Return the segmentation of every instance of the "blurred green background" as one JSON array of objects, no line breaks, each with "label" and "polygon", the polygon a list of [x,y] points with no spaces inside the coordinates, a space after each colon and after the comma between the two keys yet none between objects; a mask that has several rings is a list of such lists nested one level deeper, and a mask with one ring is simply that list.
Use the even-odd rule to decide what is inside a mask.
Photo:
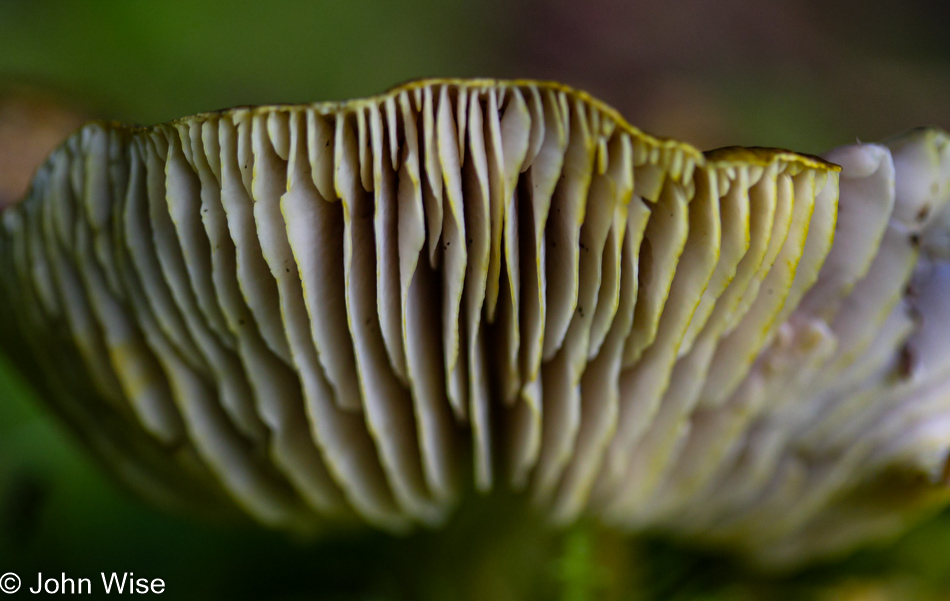
[{"label": "blurred green background", "polygon": [[[88,116],[147,124],[233,105],[342,99],[377,93],[405,80],[427,76],[527,77],[559,80],[587,90],[618,108],[633,124],[653,133],[685,139],[704,149],[733,144],[777,146],[813,153],[856,139],[873,140],[925,123],[950,128],[950,2],[679,0],[669,2],[502,0],[479,2],[412,0],[69,2],[0,0],[0,205],[19,196],[32,169],[61,137]],[[472,500],[445,533],[423,532],[404,539],[368,533],[306,543],[243,525],[214,524],[159,512],[125,494],[100,473],[4,363],[0,362],[0,571],[95,577],[102,569],[163,578],[173,599],[798,599],[950,599],[950,518],[940,515],[890,546],[779,577],[752,573],[734,561],[652,538],[630,541],[583,523],[567,533],[548,533],[502,498]]]}]

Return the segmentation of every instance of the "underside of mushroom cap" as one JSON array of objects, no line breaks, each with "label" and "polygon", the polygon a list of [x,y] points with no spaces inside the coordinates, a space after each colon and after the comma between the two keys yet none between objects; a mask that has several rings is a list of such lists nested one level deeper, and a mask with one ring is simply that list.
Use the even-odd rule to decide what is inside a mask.
[{"label": "underside of mushroom cap", "polygon": [[[561,84],[528,81],[422,80],[372,98],[346,102],[230,109],[146,128],[92,123],[73,136],[40,168],[27,199],[0,215],[0,345],[101,459],[137,490],[165,504],[232,504],[270,527],[301,531],[355,518],[392,531],[442,523],[466,488],[513,487],[560,525],[589,512],[630,531],[651,528],[729,544],[770,562],[793,562],[884,534],[925,500],[944,497],[941,475],[950,432],[943,403],[950,355],[942,346],[950,319],[939,302],[949,254],[950,147],[944,133],[925,129],[883,145],[849,146],[819,158],[778,149],[730,148],[707,152],[640,132],[603,103]],[[907,504],[867,492],[894,474],[906,479]]]}]

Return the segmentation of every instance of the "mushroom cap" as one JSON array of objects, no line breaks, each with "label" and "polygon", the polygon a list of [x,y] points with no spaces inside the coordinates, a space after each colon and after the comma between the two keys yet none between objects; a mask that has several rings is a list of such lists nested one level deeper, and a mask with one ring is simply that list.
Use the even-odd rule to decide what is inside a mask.
[{"label": "mushroom cap", "polygon": [[70,137],[37,173],[27,198],[0,215],[0,346],[99,458],[130,486],[162,504],[237,508],[269,527],[300,531],[353,520],[394,531],[443,523],[470,482],[480,491],[511,486],[561,526],[587,512],[630,532],[650,528],[726,544],[771,564],[800,561],[894,531],[912,511],[947,498],[943,481],[950,420],[950,312],[941,301],[950,291],[950,145],[944,132],[921,129],[883,145],[861,144],[834,150],[823,159],[779,149],[729,148],[708,152],[643,133],[601,102],[561,84],[531,81],[425,80],[350,102],[237,108],[144,128],[94,122]]}]

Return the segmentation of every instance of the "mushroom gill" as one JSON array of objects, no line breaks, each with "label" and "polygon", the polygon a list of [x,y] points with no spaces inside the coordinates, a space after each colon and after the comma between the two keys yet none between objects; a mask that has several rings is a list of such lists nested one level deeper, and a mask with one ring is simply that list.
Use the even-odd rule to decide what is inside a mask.
[{"label": "mushroom gill", "polygon": [[794,562],[891,533],[922,509],[947,501],[943,469],[950,439],[950,230],[950,144],[944,132],[919,129],[884,145],[860,144],[831,151],[825,160],[777,149],[727,148],[703,154],[687,144],[646,135],[589,95],[552,82],[432,79],[408,84],[377,97],[341,103],[240,108],[146,128],[91,123],[67,140],[39,171],[25,200],[3,212],[0,238],[0,346],[97,456],[125,482],[157,502],[174,505],[235,505],[267,526],[300,531],[352,518],[389,530],[441,524],[471,480],[479,490],[512,486],[561,525],[587,512],[620,529],[657,529],[738,548],[766,563]]}]

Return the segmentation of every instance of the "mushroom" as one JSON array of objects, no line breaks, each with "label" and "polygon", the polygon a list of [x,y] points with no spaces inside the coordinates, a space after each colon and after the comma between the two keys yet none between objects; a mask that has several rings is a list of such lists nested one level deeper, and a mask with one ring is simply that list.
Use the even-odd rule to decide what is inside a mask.
[{"label": "mushroom", "polygon": [[726,148],[703,154],[688,144],[646,135],[589,94],[552,82],[424,79],[367,100],[231,109],[144,128],[94,122],[70,137],[37,173],[26,199],[3,212],[0,237],[0,346],[99,459],[135,490],[165,505],[236,507],[269,528],[304,531],[353,520],[396,532],[443,523],[471,481],[479,491],[510,486],[561,526],[586,513],[631,532],[650,528],[734,547],[767,564],[795,563],[893,532],[921,509],[947,501],[944,466],[950,441],[949,309],[942,300],[950,291],[950,145],[944,132],[921,129],[882,145],[859,144],[832,151],[823,159],[778,149]]}]

